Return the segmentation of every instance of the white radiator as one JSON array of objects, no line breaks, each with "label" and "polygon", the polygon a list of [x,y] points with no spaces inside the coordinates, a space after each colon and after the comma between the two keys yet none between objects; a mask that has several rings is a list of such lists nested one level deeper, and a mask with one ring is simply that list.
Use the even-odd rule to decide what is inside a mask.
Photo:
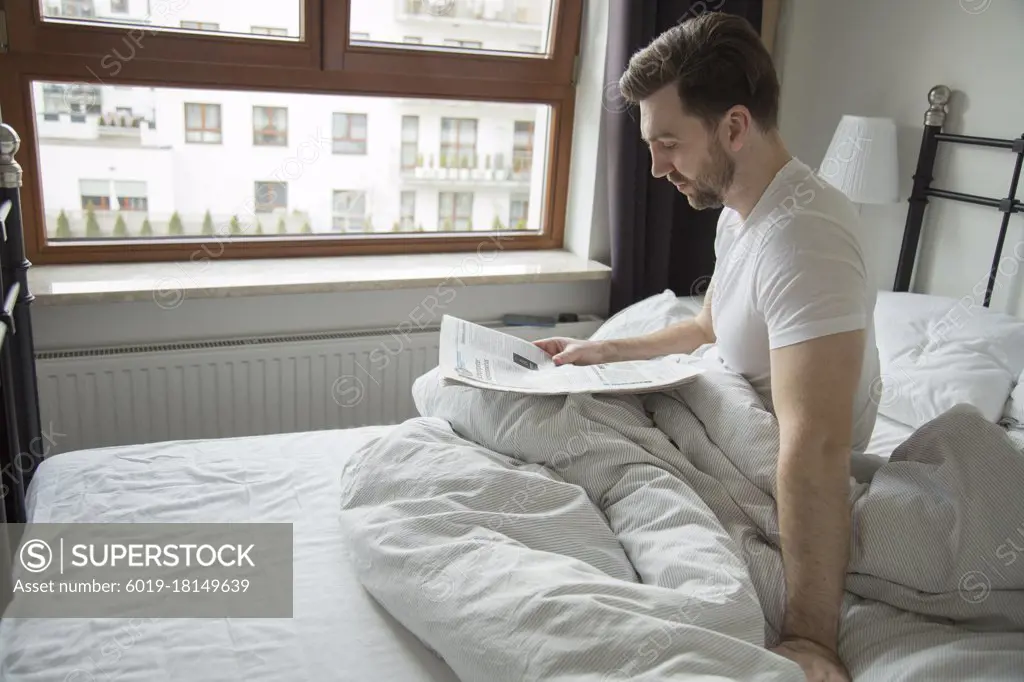
[{"label": "white radiator", "polygon": [[[437,365],[439,328],[429,327],[412,331],[389,329],[112,348],[40,352],[36,354],[41,420],[50,434],[48,454],[96,447],[170,440],[242,436],[397,423],[417,415],[411,395],[412,381]],[[581,321],[548,328],[490,326],[530,340],[553,334],[586,339],[602,322],[597,317],[581,317]]]}]

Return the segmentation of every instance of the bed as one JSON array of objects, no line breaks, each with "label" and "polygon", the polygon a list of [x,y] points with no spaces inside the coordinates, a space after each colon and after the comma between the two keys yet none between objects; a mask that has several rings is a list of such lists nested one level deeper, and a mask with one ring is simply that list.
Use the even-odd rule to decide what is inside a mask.
[{"label": "bed", "polygon": [[[28,294],[16,191],[4,190],[6,227],[2,280],[5,304],[0,333],[6,332],[2,359],[6,437],[2,452],[6,486],[4,522],[135,522],[269,521],[294,523],[294,613],[291,619],[3,619],[0,623],[0,679],[16,682],[63,680],[383,680],[405,682],[459,679],[448,664],[364,588],[337,518],[347,470],[354,456],[368,446],[393,436],[399,427],[376,427],[232,439],[181,441],[70,452],[42,461],[18,459],[40,435],[35,396]],[[883,373],[892,380],[867,455],[882,463],[921,425],[961,401],[976,403],[1024,449],[1024,322],[986,310],[1010,215],[1023,211],[1014,194],[1024,152],[1024,140],[997,141],[941,134],[947,92],[933,89],[895,291],[880,295],[876,318]],[[935,146],[941,142],[999,141],[1018,155],[1010,199],[993,201],[1004,217],[984,305],[950,329],[948,314],[962,301],[909,293],[908,268],[912,270],[926,197],[964,198],[929,186]],[[1024,639],[1014,634],[967,632],[935,620],[896,612],[888,607],[851,599],[846,619],[855,626],[877,610],[890,610],[888,631],[859,628],[860,675],[864,679],[897,679],[896,666],[905,668],[902,679],[940,679],[927,647],[955,651],[949,679],[995,679],[1007,670],[1024,670]],[[691,313],[700,301],[666,292],[637,304],[609,320],[609,326],[641,333]],[[922,368],[910,360],[939,328],[945,330],[935,366]],[[968,342],[981,334],[990,341],[982,350]],[[601,679],[629,679],[620,667]],[[874,469],[868,462],[859,478],[869,480]]]}]

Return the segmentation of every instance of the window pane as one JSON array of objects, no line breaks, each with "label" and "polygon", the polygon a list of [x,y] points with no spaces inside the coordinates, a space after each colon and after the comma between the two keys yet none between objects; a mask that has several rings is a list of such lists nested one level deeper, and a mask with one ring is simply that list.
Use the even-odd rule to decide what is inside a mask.
[{"label": "window pane", "polygon": [[388,0],[351,0],[350,38],[353,42],[367,40],[387,46],[402,47],[412,44],[435,47],[439,49],[472,52],[480,51],[538,55],[548,53],[551,17],[554,0]]},{"label": "window pane", "polygon": [[39,0],[43,18],[52,21],[67,21],[142,25],[149,29],[184,32],[209,31],[223,34],[255,36],[273,36],[279,39],[299,40],[302,36],[301,0],[218,0],[214,1],[146,0]]},{"label": "window pane", "polygon": [[[452,100],[202,89],[97,85],[94,113],[82,112],[83,123],[72,122],[69,115],[48,116],[46,108],[62,83],[32,83],[41,184],[48,240],[133,239],[210,240],[219,235],[246,237],[332,233],[336,224],[335,190],[357,193],[345,210],[345,230],[360,229],[353,235],[401,231],[510,230],[513,197],[522,198],[528,229],[542,228],[550,109],[547,105]],[[517,122],[534,122],[532,164],[520,173],[511,172]],[[262,140],[285,140],[283,144],[264,146],[253,137],[258,124]],[[119,209],[126,228],[116,229]]]}]

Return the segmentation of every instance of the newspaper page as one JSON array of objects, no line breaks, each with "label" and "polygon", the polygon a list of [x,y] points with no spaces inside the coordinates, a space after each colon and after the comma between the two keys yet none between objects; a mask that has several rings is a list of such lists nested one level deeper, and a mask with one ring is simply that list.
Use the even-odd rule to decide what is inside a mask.
[{"label": "newspaper page", "polygon": [[670,357],[644,361],[631,361],[582,366],[572,365],[557,366],[547,353],[529,341],[486,327],[446,315],[442,319],[439,353],[440,369],[445,382],[464,384],[487,389],[536,394],[605,393],[636,393],[669,389],[691,380],[703,370],[697,367]]}]

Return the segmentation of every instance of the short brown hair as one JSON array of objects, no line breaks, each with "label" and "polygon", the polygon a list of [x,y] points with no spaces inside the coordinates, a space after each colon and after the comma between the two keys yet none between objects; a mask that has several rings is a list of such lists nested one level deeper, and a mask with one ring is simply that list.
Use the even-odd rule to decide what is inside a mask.
[{"label": "short brown hair", "polygon": [[771,57],[758,34],[748,21],[738,16],[717,12],[707,12],[683,22],[662,33],[647,46],[634,54],[619,82],[620,91],[627,101],[637,103],[669,84],[675,83],[685,111],[712,125],[732,106],[741,105],[747,107],[760,128],[766,131],[777,128],[779,92],[779,82]]}]

